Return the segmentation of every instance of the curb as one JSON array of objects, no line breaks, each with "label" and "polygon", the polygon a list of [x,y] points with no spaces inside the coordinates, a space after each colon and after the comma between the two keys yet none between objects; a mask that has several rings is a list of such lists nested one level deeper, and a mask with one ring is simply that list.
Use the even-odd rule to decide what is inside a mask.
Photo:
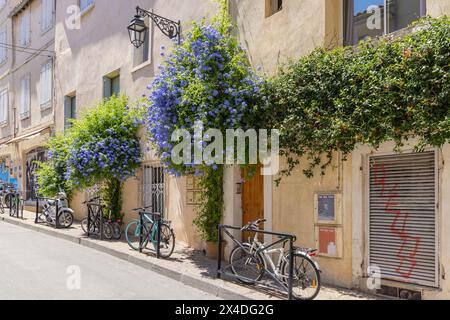
[{"label": "curb", "polygon": [[[238,293],[230,288],[226,288],[223,280],[218,279],[210,281],[206,281],[200,277],[191,276],[185,273],[167,268],[150,261],[106,247],[96,243],[89,239],[63,234],[52,229],[48,229],[32,225],[25,223],[20,220],[10,219],[0,215],[0,221],[26,229],[67,241],[104,253],[151,271],[179,282],[196,289],[201,290],[216,297],[227,300],[255,300],[251,298]],[[235,285],[231,283],[225,283],[228,285]]]}]

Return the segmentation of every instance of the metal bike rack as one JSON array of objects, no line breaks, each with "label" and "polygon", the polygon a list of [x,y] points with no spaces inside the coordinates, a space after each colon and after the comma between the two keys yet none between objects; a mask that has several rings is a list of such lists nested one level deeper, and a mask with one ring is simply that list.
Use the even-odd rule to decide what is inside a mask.
[{"label": "metal bike rack", "polygon": [[[231,230],[243,232],[250,232],[258,234],[274,236],[278,237],[281,239],[265,247],[264,250],[272,248],[289,240],[289,273],[287,285],[279,280],[270,273],[266,273],[274,280],[285,290],[288,296],[288,301],[293,299],[292,289],[293,287],[293,273],[294,265],[293,267],[294,257],[294,243],[296,240],[296,236],[292,235],[266,231],[262,230],[242,230],[242,227],[236,227],[224,225],[218,225],[218,257],[217,278],[221,279],[224,274],[236,280],[242,279],[245,280],[254,281],[251,279],[247,279],[234,275],[231,271],[227,273],[227,269],[231,269],[231,265],[223,268],[222,264],[223,242],[224,237],[223,233],[227,236],[238,246],[245,250],[243,243],[237,240],[230,231]],[[258,254],[261,250],[259,250],[254,254]]]},{"label": "metal bike rack", "polygon": [[49,224],[46,222],[41,222],[39,221],[39,217],[40,201],[54,201],[55,203],[55,229],[60,229],[59,220],[60,216],[59,209],[59,203],[58,199],[47,198],[43,197],[36,197],[36,211],[35,224],[39,224],[44,223]]},{"label": "metal bike rack", "polygon": [[[100,208],[106,207],[102,204],[98,203],[88,203],[90,202],[86,203],[86,204],[88,208],[88,216],[87,233],[87,237],[91,237],[91,222],[92,220],[93,222],[97,215],[96,215],[94,210],[92,209],[95,207]],[[100,215],[99,220],[100,218],[99,225],[99,235],[98,235],[100,240],[103,240],[103,224],[104,222],[103,211]]]},{"label": "metal bike rack", "polygon": [[[10,217],[14,217],[18,219],[22,219],[23,221],[23,214],[24,210],[23,201],[21,198],[21,194],[17,192],[13,193],[9,193],[11,194],[11,200],[9,204],[9,213]],[[13,212],[13,205],[15,201],[16,205]]]},{"label": "metal bike rack", "polygon": [[[160,253],[161,235],[161,231],[162,215],[159,213],[157,213],[139,212],[140,218],[140,225],[143,226],[145,222],[144,215],[151,215],[154,222],[155,223],[157,223],[157,239],[156,258],[160,260]],[[143,235],[144,229],[142,226],[140,234],[140,244],[142,244],[144,239],[144,233]],[[139,252],[142,253],[143,249],[141,245],[140,246]]]}]

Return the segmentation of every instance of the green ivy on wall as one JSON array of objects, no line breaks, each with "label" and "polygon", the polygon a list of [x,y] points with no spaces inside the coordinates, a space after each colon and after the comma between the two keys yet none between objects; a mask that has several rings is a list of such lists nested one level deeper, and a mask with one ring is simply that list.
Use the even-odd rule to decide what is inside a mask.
[{"label": "green ivy on wall", "polygon": [[329,52],[319,48],[311,54],[285,66],[278,76],[271,79],[270,91],[271,115],[267,120],[268,125],[280,129],[282,154],[287,157],[289,166],[281,173],[288,176],[300,162],[300,157],[307,157],[310,166],[303,173],[310,178],[318,167],[324,175],[325,169],[330,165],[335,152],[343,152],[344,158],[355,149],[358,144],[368,144],[376,148],[382,143],[392,140],[396,141],[396,151],[409,139],[418,138],[416,148],[418,152],[428,145],[439,147],[450,140],[450,17],[442,17],[437,19],[426,18],[415,25],[415,32],[398,39],[370,40],[362,43],[357,47],[338,48]]}]

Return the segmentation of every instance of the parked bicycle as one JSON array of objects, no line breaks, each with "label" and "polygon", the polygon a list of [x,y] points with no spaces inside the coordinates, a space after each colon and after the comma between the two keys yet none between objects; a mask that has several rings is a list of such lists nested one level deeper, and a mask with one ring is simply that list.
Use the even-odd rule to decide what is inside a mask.
[{"label": "parked bicycle", "polygon": [[[160,228],[160,245],[159,247],[160,257],[167,259],[172,255],[175,247],[175,235],[170,222],[165,220],[157,221],[151,217],[159,214],[146,212],[151,206],[147,207],[134,209],[133,211],[138,212],[142,215],[143,223],[142,225],[140,220],[136,220],[132,221],[127,225],[125,233],[126,239],[130,247],[135,250],[141,250],[146,249],[150,241],[155,251],[158,249],[158,224],[161,223]],[[141,240],[141,235],[142,237],[142,243]]]},{"label": "parked bicycle", "polygon": [[74,219],[74,214],[73,210],[69,208],[68,198],[65,192],[60,192],[55,200],[43,199],[44,201],[42,212],[38,215],[38,221],[47,223],[52,225],[56,225],[57,218],[59,227],[64,228],[69,228],[72,226]]},{"label": "parked bicycle", "polygon": [[[230,255],[231,270],[238,280],[245,284],[251,285],[255,284],[263,278],[266,273],[287,286],[289,278],[289,270],[290,252],[285,249],[287,241],[283,243],[282,248],[273,248],[260,242],[257,232],[251,243],[245,243],[233,249]],[[293,273],[292,293],[294,298],[300,300],[311,300],[317,297],[320,291],[321,286],[320,277],[320,268],[318,263],[312,259],[317,253],[316,249],[294,247],[293,260],[294,264]],[[261,219],[250,223],[243,227],[242,230],[248,232],[259,230],[260,225],[267,221]],[[277,261],[273,261],[276,256]]]},{"label": "parked bicycle", "polygon": [[[83,204],[87,205],[88,209],[88,217],[84,218],[81,223],[81,227],[85,234],[94,235],[100,235],[102,232],[104,237],[108,240],[113,240],[111,239],[119,240],[121,239],[122,233],[120,221],[113,221],[111,218],[111,210],[109,210],[109,214],[108,219],[105,219],[104,209],[106,209],[106,205],[104,205],[102,200],[99,196],[88,201],[85,201]],[[88,231],[88,224],[89,226],[89,234]],[[99,226],[102,225],[102,228]]]},{"label": "parked bicycle", "polygon": [[14,212],[17,204],[17,201],[16,196],[17,192],[14,185],[10,183],[5,183],[0,185],[0,213],[3,214],[5,213],[5,208],[8,209],[13,209]]}]

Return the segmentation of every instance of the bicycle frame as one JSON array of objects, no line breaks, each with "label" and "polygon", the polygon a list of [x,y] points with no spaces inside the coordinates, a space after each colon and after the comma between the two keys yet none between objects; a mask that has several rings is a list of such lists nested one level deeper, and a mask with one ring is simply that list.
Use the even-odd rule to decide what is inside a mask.
[{"label": "bicycle frame", "polygon": [[[264,271],[273,274],[271,275],[280,279],[284,279],[288,278],[281,273],[281,267],[283,262],[289,262],[285,253],[284,244],[282,248],[268,249],[264,246],[267,245],[258,241],[257,233],[254,239],[249,253],[253,255],[254,254],[260,254],[264,260],[266,264],[270,267],[271,271],[266,268]],[[276,253],[279,254],[278,260],[276,265],[271,255]]]},{"label": "bicycle frame", "polygon": [[[152,243],[157,245],[156,254],[157,259],[161,258],[160,257],[161,230],[161,225],[162,221],[161,218],[161,214],[155,213],[150,213],[142,211],[143,212],[139,212],[140,218],[140,244],[142,244],[144,239],[143,231],[146,227],[145,223],[149,223],[152,225],[151,230],[146,230],[147,234],[145,235]],[[154,220],[148,216],[158,216],[158,221]],[[140,246],[139,252],[142,253],[143,249],[141,245]],[[156,232],[156,243],[154,240],[155,234]],[[152,237],[150,240],[150,232]],[[154,227],[156,223],[156,228]]]}]

